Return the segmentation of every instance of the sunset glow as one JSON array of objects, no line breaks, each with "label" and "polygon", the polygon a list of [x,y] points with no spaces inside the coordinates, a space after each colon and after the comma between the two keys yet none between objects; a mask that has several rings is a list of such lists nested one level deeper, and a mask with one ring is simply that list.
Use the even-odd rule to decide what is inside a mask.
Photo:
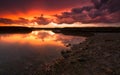
[{"label": "sunset glow", "polygon": [[[67,1],[63,0],[55,0],[51,1],[45,0],[29,0],[23,1],[25,0],[19,0],[14,2],[14,0],[8,1],[10,0],[3,1],[5,0],[2,0],[0,3],[0,25],[14,25],[31,26],[36,26],[47,25],[49,27],[50,24],[53,24],[51,25],[52,27],[56,24],[59,28],[59,25],[63,25],[60,27],[65,27],[70,24],[70,28],[71,26],[72,28],[71,24],[72,25],[76,27],[77,27],[76,23],[82,23],[78,25],[81,27],[84,27],[79,25],[83,25],[87,26],[89,24],[93,24],[97,23],[96,25],[100,23],[103,25],[106,24],[111,23],[118,23],[120,22],[120,18],[119,13],[120,13],[119,8],[119,2],[117,2],[118,0],[113,1],[109,1],[97,0],[96,1],[92,0],[71,0]],[[102,24],[103,22],[104,24]]]},{"label": "sunset glow", "polygon": [[120,0],[0,0],[0,75],[114,75],[120,75],[120,61],[118,61],[120,56],[120,4]]},{"label": "sunset glow", "polygon": [[[41,46],[47,44],[51,44],[56,45],[56,40],[59,38],[57,37],[59,36],[55,35],[56,34],[51,31],[39,31],[41,32],[37,31],[34,31],[28,35],[14,34],[10,36],[8,35],[9,36],[5,36],[1,37],[0,41],[2,42],[11,43],[11,44],[14,43],[27,44],[37,46]],[[58,40],[57,43],[57,45],[65,47],[64,46],[64,44],[62,44],[61,40]]]}]

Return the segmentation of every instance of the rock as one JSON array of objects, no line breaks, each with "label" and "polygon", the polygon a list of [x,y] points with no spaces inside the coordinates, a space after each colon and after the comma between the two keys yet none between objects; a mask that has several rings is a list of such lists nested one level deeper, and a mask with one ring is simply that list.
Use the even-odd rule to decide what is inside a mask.
[{"label": "rock", "polygon": [[71,55],[69,55],[69,50],[68,52],[62,51],[61,52],[61,53],[64,58],[67,58]]},{"label": "rock", "polygon": [[69,42],[67,45],[66,43],[66,47],[70,47],[71,45]]},{"label": "rock", "polygon": [[87,61],[88,59],[84,57],[79,57],[81,58],[77,58],[78,61],[82,63],[83,61],[83,63]]}]

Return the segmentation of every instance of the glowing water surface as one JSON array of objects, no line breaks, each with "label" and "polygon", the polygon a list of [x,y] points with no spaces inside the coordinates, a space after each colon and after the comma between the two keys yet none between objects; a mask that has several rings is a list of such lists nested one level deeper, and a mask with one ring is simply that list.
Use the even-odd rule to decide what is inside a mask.
[{"label": "glowing water surface", "polygon": [[52,31],[46,31],[43,30],[39,31],[32,31],[31,33],[25,34],[0,34],[0,71],[3,71],[7,69],[13,68],[15,66],[23,68],[24,65],[24,67],[29,64],[35,65],[36,64],[41,64],[46,62],[50,62],[57,58],[63,57],[61,55],[61,50],[63,50],[67,49],[66,44],[76,44],[81,42],[85,40],[85,37],[75,36],[68,36],[66,35],[53,33]]}]

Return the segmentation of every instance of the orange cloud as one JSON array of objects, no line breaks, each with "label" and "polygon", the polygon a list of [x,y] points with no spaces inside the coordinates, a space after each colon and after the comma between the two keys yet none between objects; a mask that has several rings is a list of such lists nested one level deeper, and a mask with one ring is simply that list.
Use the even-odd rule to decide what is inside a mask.
[{"label": "orange cloud", "polygon": [[[47,0],[1,0],[0,5],[0,23],[6,24],[10,24],[33,25],[31,26],[38,25],[48,25],[51,23],[64,24],[62,23],[72,24],[77,22],[84,23],[115,23],[120,21],[119,16],[119,12],[120,7],[119,0],[84,0],[51,0],[53,1]],[[45,15],[43,16],[45,17],[41,17],[41,14]]]}]

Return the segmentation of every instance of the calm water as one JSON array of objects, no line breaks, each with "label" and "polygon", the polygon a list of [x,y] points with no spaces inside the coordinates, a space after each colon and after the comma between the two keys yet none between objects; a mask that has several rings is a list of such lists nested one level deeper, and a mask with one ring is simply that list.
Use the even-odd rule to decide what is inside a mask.
[{"label": "calm water", "polygon": [[[18,71],[15,67],[19,68],[20,70],[19,71],[22,70],[25,68],[29,68],[29,66],[34,65],[34,66],[38,64],[47,63],[52,61],[56,59],[61,57],[61,53],[60,55],[61,50],[64,50],[68,48],[68,47],[65,46],[68,44],[76,44],[81,42],[85,40],[85,37],[75,36],[68,36],[66,35],[53,33],[52,31],[47,31],[41,30],[43,31],[34,31],[28,34],[0,34],[0,73],[2,74],[6,73],[6,75],[7,75],[7,72],[14,72],[14,70]],[[22,68],[21,70],[20,68]]]}]

